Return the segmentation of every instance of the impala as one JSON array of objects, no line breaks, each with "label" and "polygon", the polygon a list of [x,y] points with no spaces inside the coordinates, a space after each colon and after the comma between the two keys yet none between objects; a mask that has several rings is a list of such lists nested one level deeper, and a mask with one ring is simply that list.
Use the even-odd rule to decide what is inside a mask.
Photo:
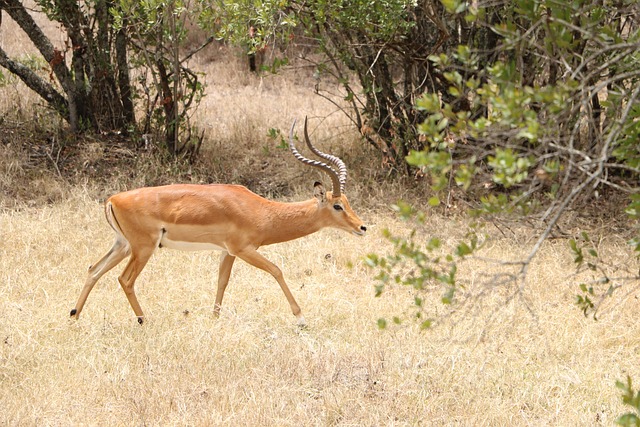
[{"label": "impala", "polygon": [[105,204],[106,219],[115,233],[115,242],[109,251],[95,264],[89,267],[86,281],[71,316],[78,318],[94,285],[104,274],[130,255],[130,259],[118,280],[140,324],[143,324],[144,315],[134,291],[135,281],[156,249],[164,247],[182,250],[221,250],[214,315],[219,316],[222,301],[236,257],[272,275],[280,286],[299,324],[304,325],[305,319],[285,281],[281,270],[257,251],[261,246],[293,240],[313,233],[325,227],[333,227],[361,236],[365,234],[366,227],[350,206],[344,191],[347,175],[345,164],[338,157],[318,151],[310,142],[305,117],[304,130],[305,141],[310,150],[324,161],[309,160],[300,154],[294,144],[294,121],[289,134],[289,147],[296,159],[327,174],[332,182],[332,191],[327,192],[319,181],[314,184],[314,197],[309,200],[293,203],[284,203],[268,200],[239,185],[214,184],[210,185],[181,184],[144,188],[123,192],[110,197]]}]

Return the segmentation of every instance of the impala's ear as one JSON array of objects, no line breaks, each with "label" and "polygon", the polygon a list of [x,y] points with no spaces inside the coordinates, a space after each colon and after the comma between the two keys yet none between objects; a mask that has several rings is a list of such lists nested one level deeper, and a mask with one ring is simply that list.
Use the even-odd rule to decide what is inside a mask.
[{"label": "impala's ear", "polygon": [[326,202],[326,193],[324,187],[321,183],[316,181],[314,184],[314,197],[315,197],[321,202]]}]

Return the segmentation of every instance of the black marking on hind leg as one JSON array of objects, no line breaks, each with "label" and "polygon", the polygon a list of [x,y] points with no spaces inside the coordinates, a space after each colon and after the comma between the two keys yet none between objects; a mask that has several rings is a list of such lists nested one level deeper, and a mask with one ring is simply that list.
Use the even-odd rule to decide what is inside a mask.
[{"label": "black marking on hind leg", "polygon": [[164,227],[161,229],[162,233],[160,241],[158,245],[159,248],[162,248],[163,247],[161,242],[166,232],[166,230]]},{"label": "black marking on hind leg", "polygon": [[71,310],[70,315],[71,316],[72,316],[76,315],[77,311],[75,308]]}]

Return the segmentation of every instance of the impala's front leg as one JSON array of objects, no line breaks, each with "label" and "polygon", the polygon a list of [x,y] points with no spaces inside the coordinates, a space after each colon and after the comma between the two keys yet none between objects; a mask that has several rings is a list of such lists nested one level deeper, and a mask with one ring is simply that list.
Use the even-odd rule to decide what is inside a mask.
[{"label": "impala's front leg", "polygon": [[248,263],[269,273],[275,278],[283,291],[289,303],[293,313],[298,318],[298,325],[302,327],[306,326],[306,321],[299,306],[295,300],[285,281],[281,270],[274,264],[268,260],[254,249],[245,249],[236,255]]},{"label": "impala's front leg", "polygon": [[234,261],[236,257],[229,254],[226,250],[221,254],[218,278],[218,284],[216,297],[214,309],[214,316],[218,317],[219,315],[223,298],[230,276]]}]

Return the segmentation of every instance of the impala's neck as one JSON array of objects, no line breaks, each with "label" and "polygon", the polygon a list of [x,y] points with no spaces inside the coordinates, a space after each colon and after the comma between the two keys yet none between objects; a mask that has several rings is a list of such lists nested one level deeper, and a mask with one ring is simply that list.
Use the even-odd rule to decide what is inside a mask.
[{"label": "impala's neck", "polygon": [[313,233],[319,230],[325,226],[323,221],[319,204],[317,199],[314,198],[306,201],[291,203],[272,202],[272,205],[268,212],[269,220],[264,222],[268,225],[269,229],[263,230],[264,236],[262,245],[266,245],[293,240]]}]

